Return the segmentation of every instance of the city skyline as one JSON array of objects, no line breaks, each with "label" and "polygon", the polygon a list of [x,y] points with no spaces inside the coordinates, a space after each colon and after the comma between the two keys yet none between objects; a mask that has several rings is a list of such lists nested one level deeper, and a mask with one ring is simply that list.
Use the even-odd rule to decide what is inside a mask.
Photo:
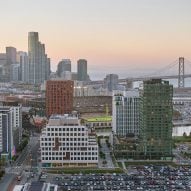
[{"label": "city skyline", "polygon": [[140,2],[132,0],[122,0],[118,1],[110,0],[99,1],[90,2],[86,0],[81,0],[77,1],[71,0],[48,2],[43,0],[39,1],[28,1],[20,0],[15,3],[8,1],[1,3],[0,14],[2,19],[1,26],[0,52],[4,52],[4,47],[9,46],[17,47],[17,50],[27,51],[27,36],[28,32],[33,31],[39,32],[40,38],[45,44],[47,52],[51,59],[52,70],[56,72],[56,67],[59,61],[65,58],[71,59],[72,63],[72,70],[76,70],[77,66],[77,60],[84,57],[88,62],[88,68],[91,77],[93,72],[101,77],[108,73],[113,73],[112,71],[120,75],[127,73],[142,73],[146,70],[150,71],[167,65],[180,56],[190,59],[191,40],[188,38],[191,31],[190,21],[191,15],[190,8],[191,2],[187,0],[180,1],[176,0],[166,2],[165,0],[158,0],[154,1],[148,0],[144,0]]}]

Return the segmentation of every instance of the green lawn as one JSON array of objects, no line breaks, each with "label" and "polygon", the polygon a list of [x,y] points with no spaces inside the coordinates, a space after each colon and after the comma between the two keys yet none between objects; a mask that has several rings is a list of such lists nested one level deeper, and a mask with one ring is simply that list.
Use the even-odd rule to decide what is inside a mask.
[{"label": "green lawn", "polygon": [[87,122],[108,122],[112,120],[112,117],[111,116],[107,116],[103,117],[105,116],[99,116],[101,117],[97,117],[85,119]]},{"label": "green lawn", "polygon": [[182,136],[178,137],[173,137],[174,142],[177,143],[187,142],[191,142],[191,137],[189,136]]},{"label": "green lawn", "polygon": [[155,165],[171,165],[172,166],[177,165],[173,162],[169,161],[131,161],[133,162],[128,161],[130,162],[125,162],[125,166],[127,167],[133,165],[134,167],[134,165],[138,166],[145,165],[152,165],[150,164]]}]

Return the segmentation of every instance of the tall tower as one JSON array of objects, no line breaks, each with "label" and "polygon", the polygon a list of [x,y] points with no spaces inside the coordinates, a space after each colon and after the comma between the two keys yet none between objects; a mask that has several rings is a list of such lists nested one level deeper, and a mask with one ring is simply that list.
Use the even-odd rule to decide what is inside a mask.
[{"label": "tall tower", "polygon": [[6,53],[7,63],[5,68],[7,79],[7,81],[10,81],[12,78],[12,71],[11,71],[13,63],[14,64],[16,64],[16,52],[17,52],[16,48],[12,47],[6,47]]},{"label": "tall tower", "polygon": [[180,57],[179,60],[179,71],[178,82],[178,86],[179,88],[183,88],[184,86],[184,57]]},{"label": "tall tower", "polygon": [[64,59],[58,63],[57,70],[57,74],[60,78],[62,74],[62,73],[67,71],[71,72],[71,60],[69,59]]},{"label": "tall tower", "polygon": [[17,53],[17,61],[20,65],[20,80],[24,82],[28,82],[29,80],[29,71],[28,60],[28,56],[26,52],[20,51],[18,52]]},{"label": "tall tower", "polygon": [[142,143],[141,146],[143,146],[143,155],[145,159],[150,159],[163,160],[172,158],[172,120],[173,106],[172,102],[173,92],[173,86],[169,85],[169,81],[163,81],[160,79],[151,79],[153,80],[144,81],[143,86],[143,91],[141,96],[140,113],[140,135]]},{"label": "tall tower", "polygon": [[28,37],[28,48],[29,66],[29,82],[33,84],[39,84],[45,82],[43,81],[47,79],[47,67],[48,67],[50,63],[48,62],[50,61],[45,53],[45,45],[40,42],[39,39],[38,32],[29,32]]},{"label": "tall tower", "polygon": [[86,81],[88,79],[87,70],[87,60],[83,59],[79,59],[77,62],[77,68],[78,80],[81,81]]},{"label": "tall tower", "polygon": [[111,93],[113,90],[117,90],[118,82],[118,75],[116,74],[108,74],[104,79],[104,87],[107,88]]}]

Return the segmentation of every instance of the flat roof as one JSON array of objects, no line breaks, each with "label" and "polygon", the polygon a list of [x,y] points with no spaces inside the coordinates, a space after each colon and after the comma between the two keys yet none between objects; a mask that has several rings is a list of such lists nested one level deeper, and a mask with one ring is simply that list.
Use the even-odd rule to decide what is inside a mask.
[{"label": "flat roof", "polygon": [[83,118],[88,122],[108,122],[112,121],[112,117],[110,116],[99,116],[101,117],[97,116],[99,117]]},{"label": "flat roof", "polygon": [[14,191],[22,191],[23,187],[23,185],[16,185],[13,190]]},{"label": "flat roof", "polygon": [[32,182],[30,187],[29,191],[41,191],[43,187],[44,183],[45,182]]}]

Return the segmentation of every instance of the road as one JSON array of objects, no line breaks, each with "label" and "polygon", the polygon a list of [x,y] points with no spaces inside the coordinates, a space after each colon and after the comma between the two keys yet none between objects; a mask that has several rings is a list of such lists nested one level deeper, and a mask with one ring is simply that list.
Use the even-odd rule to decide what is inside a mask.
[{"label": "road", "polygon": [[10,166],[5,169],[6,173],[2,180],[0,182],[0,191],[9,191],[9,188],[11,191],[11,185],[18,184],[20,183],[16,181],[15,181],[17,176],[20,175],[21,175],[22,178],[21,179],[20,184],[24,184],[29,181],[36,180],[37,180],[37,174],[34,178],[30,175],[34,173],[29,172],[25,172],[25,170],[28,170],[34,167],[38,167],[38,158],[39,154],[38,152],[40,144],[39,141],[39,136],[31,136],[28,144],[22,152],[17,160]]},{"label": "road", "polygon": [[0,182],[0,190],[3,191],[8,191],[12,189],[10,187],[12,184],[16,179],[16,175],[14,174],[5,174],[1,181]]},{"label": "road", "polygon": [[100,140],[101,147],[100,149],[105,155],[105,161],[107,161],[107,163],[103,165],[103,161],[104,161],[103,159],[99,158],[99,167],[104,168],[115,168],[113,163],[112,158],[110,154],[110,152],[111,152],[106,143],[106,138],[105,140],[104,138]]}]

